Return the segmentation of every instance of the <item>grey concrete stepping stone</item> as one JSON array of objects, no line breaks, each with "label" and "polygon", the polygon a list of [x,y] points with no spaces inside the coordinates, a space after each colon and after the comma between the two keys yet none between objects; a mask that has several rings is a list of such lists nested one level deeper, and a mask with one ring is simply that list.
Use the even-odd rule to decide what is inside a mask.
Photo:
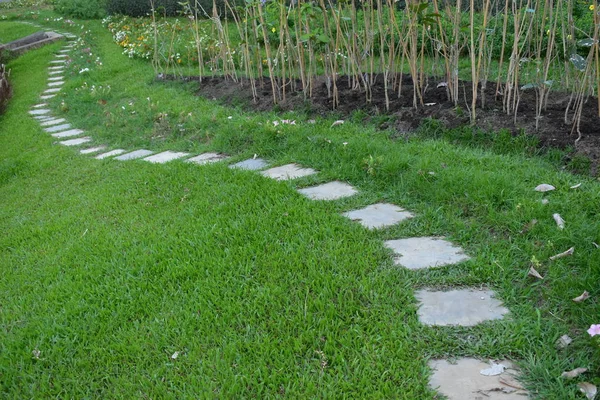
[{"label": "grey concrete stepping stone", "polygon": [[62,70],[58,71],[53,71],[49,72],[49,75],[59,75],[63,73],[64,71],[65,70]]},{"label": "grey concrete stepping stone", "polygon": [[68,130],[71,128],[71,125],[67,123],[68,124],[63,124],[55,126],[49,127],[50,128],[45,128],[44,131],[50,133]]},{"label": "grey concrete stepping stone", "polygon": [[114,158],[117,160],[125,161],[126,160],[132,160],[142,158],[154,153],[153,151],[142,149],[127,153]]},{"label": "grey concrete stepping stone", "polygon": [[469,257],[463,253],[463,250],[442,238],[430,237],[418,237],[411,238],[385,241],[385,245],[396,253],[395,262],[396,265],[400,265],[409,269],[418,269],[436,267],[458,263],[469,259]]},{"label": "grey concrete stepping stone", "polygon": [[203,165],[220,161],[230,157],[221,154],[213,153],[204,153],[186,160],[186,162],[194,163],[199,165]]},{"label": "grey concrete stepping stone", "polygon": [[67,49],[63,49],[58,52],[60,53],[64,53],[62,54],[68,53],[72,50]]},{"label": "grey concrete stepping stone", "polygon": [[429,384],[432,389],[436,390],[449,400],[524,400],[528,398],[527,393],[517,379],[517,370],[514,364],[507,360],[496,361],[507,368],[498,375],[488,376],[481,374],[481,370],[490,369],[490,363],[470,358],[461,358],[452,363],[445,360],[430,360],[428,364],[432,371]]},{"label": "grey concrete stepping stone", "polygon": [[359,192],[353,187],[345,183],[337,181],[331,182],[311,187],[300,189],[297,191],[312,200],[334,200],[354,195]]},{"label": "grey concrete stepping stone", "polygon": [[255,158],[246,160],[230,165],[229,168],[234,168],[246,170],[259,170],[265,168],[268,164],[264,159],[258,158]]},{"label": "grey concrete stepping stone", "polygon": [[[65,54],[59,54],[54,57],[56,58],[66,58],[69,56]],[[61,51],[58,53],[62,53],[65,51]]]},{"label": "grey concrete stepping stone", "polygon": [[165,163],[177,159],[188,156],[190,153],[181,152],[165,151],[143,159],[144,160],[153,163]]},{"label": "grey concrete stepping stone", "polygon": [[50,119],[40,123],[40,124],[42,127],[46,126],[50,126],[59,124],[66,121],[64,118],[59,118],[55,119]]},{"label": "grey concrete stepping stone", "polygon": [[466,289],[460,289],[448,291],[431,291],[424,289],[416,292],[415,296],[420,303],[418,311],[419,320],[423,325],[448,326],[456,325],[463,326],[473,326],[488,320],[493,320],[502,319],[504,314],[508,313],[508,309],[505,308],[500,301],[494,298],[494,292],[490,290]]},{"label": "grey concrete stepping stone", "polygon": [[53,60],[49,62],[52,64],[65,64],[66,62],[66,60]]},{"label": "grey concrete stepping stone", "polygon": [[45,99],[49,99],[55,97],[55,95],[53,94],[51,95],[44,95],[40,96],[40,99],[47,100]]},{"label": "grey concrete stepping stone", "polygon": [[414,217],[413,214],[393,204],[381,203],[370,205],[362,209],[350,211],[342,215],[348,218],[357,221],[366,228],[373,229],[381,228],[394,225],[406,219]]},{"label": "grey concrete stepping stone", "polygon": [[50,113],[51,110],[49,109],[39,108],[41,109],[30,110],[29,113],[31,115],[44,115]]},{"label": "grey concrete stepping stone", "polygon": [[49,76],[48,81],[62,81],[64,78],[64,76],[56,76],[54,77],[50,77]]},{"label": "grey concrete stepping stone", "polygon": [[61,86],[66,82],[58,80],[57,81],[49,82],[48,85],[50,87],[54,87]]},{"label": "grey concrete stepping stone", "polygon": [[121,154],[126,152],[126,150],[122,149],[117,149],[110,151],[96,156],[95,158],[99,160],[107,158]]},{"label": "grey concrete stepping stone", "polygon": [[41,115],[43,116],[34,116],[34,120],[35,119],[39,121],[46,121],[51,120],[55,118],[54,116],[46,115],[48,116]]},{"label": "grey concrete stepping stone", "polygon": [[58,142],[62,145],[69,146],[75,146],[83,144],[91,141],[92,140],[91,137],[84,137],[82,138],[72,139],[64,141]]},{"label": "grey concrete stepping stone", "polygon": [[47,68],[52,71],[64,71],[64,66],[53,66],[51,67]]},{"label": "grey concrete stepping stone", "polygon": [[47,103],[41,103],[37,104],[31,107],[35,109],[38,108],[46,107],[47,105]]},{"label": "grey concrete stepping stone", "polygon": [[50,88],[52,89],[48,89],[43,92],[43,93],[48,94],[57,93],[61,91],[61,88]]},{"label": "grey concrete stepping stone", "polygon": [[100,146],[98,146],[80,150],[80,154],[89,154],[98,152],[107,148],[103,145]]},{"label": "grey concrete stepping stone", "polygon": [[290,180],[306,176],[312,175],[318,172],[310,168],[304,168],[297,164],[289,164],[272,168],[261,172],[262,175],[276,180]]},{"label": "grey concrete stepping stone", "polygon": [[51,135],[52,136],[56,138],[62,138],[76,136],[80,135],[85,132],[79,129],[72,129],[70,130],[65,131],[61,132],[58,132]]}]

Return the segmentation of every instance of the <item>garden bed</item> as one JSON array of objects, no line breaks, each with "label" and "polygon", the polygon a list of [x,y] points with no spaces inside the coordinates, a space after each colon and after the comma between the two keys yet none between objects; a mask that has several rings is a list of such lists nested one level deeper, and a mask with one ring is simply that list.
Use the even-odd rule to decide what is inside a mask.
[{"label": "garden bed", "polygon": [[[337,82],[340,102],[334,111],[324,77],[316,80],[311,98],[304,98],[301,82],[296,82],[295,88],[288,88],[286,98],[274,106],[270,82],[267,77],[257,89],[257,95],[254,100],[249,81],[242,79],[237,82],[223,77],[203,77],[197,92],[201,96],[258,111],[273,110],[302,110],[313,116],[324,116],[334,112],[341,118],[346,118],[361,110],[367,120],[377,115],[385,114],[391,116],[379,125],[381,129],[394,128],[402,137],[415,130],[425,118],[433,118],[442,122],[448,129],[470,124],[469,113],[471,82],[460,81],[460,85],[464,100],[456,107],[449,99],[445,87],[438,87],[441,79],[430,79],[423,97],[424,107],[413,108],[413,85],[409,75],[403,75],[402,92],[400,97],[397,92],[389,92],[389,111],[387,111],[383,79],[377,79],[372,88],[372,100],[367,104],[364,91],[349,88],[347,77],[340,77]],[[565,110],[569,102],[569,94],[555,91],[550,93],[546,110],[542,112],[538,130],[535,126],[536,93],[534,89],[522,91],[516,117],[502,112],[502,95],[496,95],[496,83],[489,82],[485,91],[485,106],[477,109],[477,127],[489,131],[509,130],[514,136],[523,133],[537,137],[540,146],[564,149],[574,148],[573,156],[583,156],[591,160],[591,173],[596,175],[600,161],[600,135],[597,98],[591,98],[585,103],[580,125],[581,138],[577,143],[578,133],[572,131],[572,124],[565,124]],[[197,80],[199,77],[189,77],[185,80]]]}]

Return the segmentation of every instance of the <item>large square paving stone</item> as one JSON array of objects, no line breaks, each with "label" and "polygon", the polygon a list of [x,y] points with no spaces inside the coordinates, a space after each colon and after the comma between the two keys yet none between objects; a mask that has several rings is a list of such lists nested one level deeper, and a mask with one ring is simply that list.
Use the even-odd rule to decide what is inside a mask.
[{"label": "large square paving stone", "polygon": [[409,269],[418,269],[436,267],[458,263],[469,259],[469,257],[463,253],[462,249],[441,238],[431,237],[418,237],[411,238],[385,241],[385,245],[396,253],[395,262],[396,265],[400,265]]},{"label": "large square paving stone", "polygon": [[259,158],[252,158],[230,165],[229,168],[236,169],[248,170],[253,171],[260,170],[266,167],[268,164],[266,160]]},{"label": "large square paving stone", "polygon": [[181,152],[166,151],[144,158],[143,160],[153,163],[164,163],[184,157],[188,156],[190,153]]},{"label": "large square paving stone", "polygon": [[503,364],[506,368],[500,375],[488,376],[482,375],[479,371],[490,368],[489,363],[471,358],[461,358],[452,364],[445,360],[430,360],[428,364],[432,371],[429,383],[432,389],[436,390],[450,400],[525,400],[529,397],[516,378],[518,372],[510,361],[506,360],[498,361],[497,364]]},{"label": "large square paving stone", "polygon": [[381,228],[394,225],[406,219],[414,217],[413,214],[393,204],[380,203],[376,204],[370,205],[362,209],[350,211],[342,215],[352,220],[356,220],[365,227],[371,229]]},{"label": "large square paving stone", "polygon": [[508,311],[499,300],[494,298],[494,292],[490,290],[466,289],[462,289],[447,291],[432,291],[426,289],[415,292],[415,296],[420,303],[418,314],[419,320],[422,324],[433,326],[451,326],[455,325],[464,326],[473,326],[486,321],[501,319]]},{"label": "large square paving stone", "polygon": [[225,159],[229,157],[227,156],[216,153],[204,153],[186,160],[186,162],[194,163],[199,165],[203,165],[212,163],[224,160]]},{"label": "large square paving stone", "polygon": [[355,188],[348,184],[337,181],[331,182],[311,187],[300,189],[297,191],[312,200],[334,200],[354,195],[359,192]]},{"label": "large square paving stone", "polygon": [[318,172],[310,168],[305,168],[294,163],[272,168],[261,172],[262,175],[276,180],[290,180],[311,175],[315,174]]}]

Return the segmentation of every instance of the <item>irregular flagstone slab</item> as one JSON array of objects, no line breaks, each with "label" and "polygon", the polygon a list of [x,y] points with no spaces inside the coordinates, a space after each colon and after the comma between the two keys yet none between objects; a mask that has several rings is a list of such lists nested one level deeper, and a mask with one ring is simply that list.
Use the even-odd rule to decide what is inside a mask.
[{"label": "irregular flagstone slab", "polygon": [[47,128],[45,128],[44,131],[48,133],[50,133],[68,130],[72,127],[71,126],[70,124],[63,124],[61,125],[54,126]]},{"label": "irregular flagstone slab", "polygon": [[72,129],[66,131],[55,133],[50,136],[52,136],[56,138],[60,138],[76,136],[80,135],[85,132],[79,129]]},{"label": "irregular flagstone slab", "polygon": [[41,103],[37,104],[31,107],[33,108],[35,108],[33,109],[45,107],[49,104],[45,103]]},{"label": "irregular flagstone slab", "polygon": [[53,95],[44,95],[40,96],[40,99],[49,99],[55,97],[55,95],[51,94]]},{"label": "irregular flagstone slab", "polygon": [[53,87],[65,85],[63,84],[66,82],[59,80],[51,82],[48,83],[49,88],[50,87]]},{"label": "irregular flagstone slab", "polygon": [[304,168],[297,164],[289,164],[272,168],[261,172],[262,175],[276,180],[290,180],[311,175],[315,174],[318,172],[310,168]]},{"label": "irregular flagstone slab", "polygon": [[142,149],[131,152],[122,155],[114,158],[117,160],[125,161],[128,160],[132,160],[142,158],[154,153],[153,151]]},{"label": "irregular flagstone slab", "polygon": [[43,92],[43,93],[48,94],[57,93],[61,91],[61,88],[50,88],[52,89],[48,89]]},{"label": "irregular flagstone slab", "polygon": [[98,152],[102,150],[106,149],[106,146],[102,145],[101,146],[93,147],[85,149],[80,150],[80,154],[89,154]]},{"label": "irregular flagstone slab", "polygon": [[30,110],[29,113],[31,115],[44,115],[50,113],[51,110],[50,109],[46,109],[42,108],[40,109]]},{"label": "irregular flagstone slab", "polygon": [[269,164],[264,159],[258,158],[255,158],[246,160],[230,165],[229,168],[234,168],[246,170],[259,170],[264,168]]},{"label": "irregular flagstone slab", "polygon": [[458,325],[461,326],[473,326],[486,321],[501,319],[508,311],[499,300],[494,298],[494,292],[490,290],[466,289],[460,289],[448,291],[432,291],[425,289],[416,292],[415,296],[420,303],[418,311],[419,320],[423,325],[448,326]]},{"label": "irregular flagstone slab", "polygon": [[200,165],[202,165],[217,162],[229,158],[229,157],[221,154],[215,153],[204,153],[186,160],[186,162],[194,163]]},{"label": "irregular flagstone slab", "polygon": [[491,367],[489,363],[471,358],[460,358],[454,364],[444,360],[430,360],[428,364],[432,371],[429,383],[431,388],[437,391],[449,400],[524,400],[528,398],[526,392],[516,378],[518,373],[514,364],[507,360],[497,361],[507,368],[500,375],[490,376],[481,375],[480,371]]},{"label": "irregular flagstone slab", "polygon": [[297,191],[312,200],[334,200],[351,196],[359,192],[353,187],[345,183],[337,181],[331,182],[311,187],[300,189]]},{"label": "irregular flagstone slab", "polygon": [[110,151],[96,156],[95,158],[99,160],[107,158],[121,154],[126,152],[126,150],[122,149],[117,149]]},{"label": "irregular flagstone slab", "polygon": [[381,228],[394,225],[406,219],[414,217],[413,214],[393,204],[381,203],[370,205],[362,209],[350,211],[342,215],[348,218],[357,221],[366,228],[373,229]]},{"label": "irregular flagstone slab", "polygon": [[181,152],[165,151],[143,159],[144,160],[153,163],[164,163],[184,157],[188,156],[190,153]]},{"label": "irregular flagstone slab", "polygon": [[75,146],[83,144],[91,141],[92,140],[91,137],[84,137],[82,138],[72,139],[64,141],[59,142],[59,144],[67,146]]},{"label": "irregular flagstone slab", "polygon": [[50,126],[59,124],[66,121],[64,118],[59,118],[55,119],[50,119],[40,123],[40,124],[42,127],[46,126]]},{"label": "irregular flagstone slab", "polygon": [[50,77],[49,76],[48,81],[60,81],[64,80],[64,76],[57,76],[55,77]]},{"label": "irregular flagstone slab", "polygon": [[394,261],[396,265],[400,265],[409,269],[418,269],[436,267],[458,263],[470,259],[470,257],[464,254],[462,249],[441,238],[431,237],[418,237],[411,238],[385,241],[385,246],[393,250],[396,255]]}]

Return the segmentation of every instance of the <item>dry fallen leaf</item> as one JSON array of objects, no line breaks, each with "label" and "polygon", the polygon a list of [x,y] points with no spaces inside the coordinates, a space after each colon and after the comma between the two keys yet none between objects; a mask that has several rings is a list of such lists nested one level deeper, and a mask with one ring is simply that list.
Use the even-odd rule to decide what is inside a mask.
[{"label": "dry fallen leaf", "polygon": [[573,254],[575,249],[576,248],[572,247],[567,250],[563,252],[550,257],[550,258],[548,259],[553,260],[568,256]]},{"label": "dry fallen leaf", "polygon": [[338,120],[334,122],[333,123],[331,126],[332,127],[343,124],[346,121],[342,120]]},{"label": "dry fallen leaf", "polygon": [[578,386],[581,392],[585,394],[588,399],[589,400],[593,400],[595,397],[597,393],[597,387],[594,385],[588,382],[582,382],[578,384]]},{"label": "dry fallen leaf", "polygon": [[570,187],[571,189],[575,189],[579,188],[582,184],[580,183],[577,184]]},{"label": "dry fallen leaf", "polygon": [[574,340],[567,335],[562,335],[557,341],[557,343],[556,343],[559,348],[564,348],[566,347]]},{"label": "dry fallen leaf", "polygon": [[529,276],[532,276],[539,279],[544,279],[532,265],[528,273]]},{"label": "dry fallen leaf", "polygon": [[491,364],[490,362],[490,368],[480,370],[480,374],[486,376],[494,376],[502,374],[506,368],[503,364],[497,364],[492,362]]},{"label": "dry fallen leaf", "polygon": [[561,216],[557,213],[553,214],[553,217],[556,222],[559,229],[564,229],[565,223],[565,222]]},{"label": "dry fallen leaf", "polygon": [[576,368],[570,371],[566,371],[561,374],[561,377],[569,379],[572,379],[588,371],[588,369],[586,368]]},{"label": "dry fallen leaf", "polygon": [[572,299],[575,302],[581,302],[589,298],[589,293],[586,291],[584,291],[581,295],[577,297]]},{"label": "dry fallen leaf", "polygon": [[171,357],[172,360],[173,358],[173,360],[177,359],[180,353],[177,351],[173,353]]},{"label": "dry fallen leaf", "polygon": [[533,190],[540,192],[546,192],[550,191],[555,190],[555,187],[549,184],[540,184]]}]

